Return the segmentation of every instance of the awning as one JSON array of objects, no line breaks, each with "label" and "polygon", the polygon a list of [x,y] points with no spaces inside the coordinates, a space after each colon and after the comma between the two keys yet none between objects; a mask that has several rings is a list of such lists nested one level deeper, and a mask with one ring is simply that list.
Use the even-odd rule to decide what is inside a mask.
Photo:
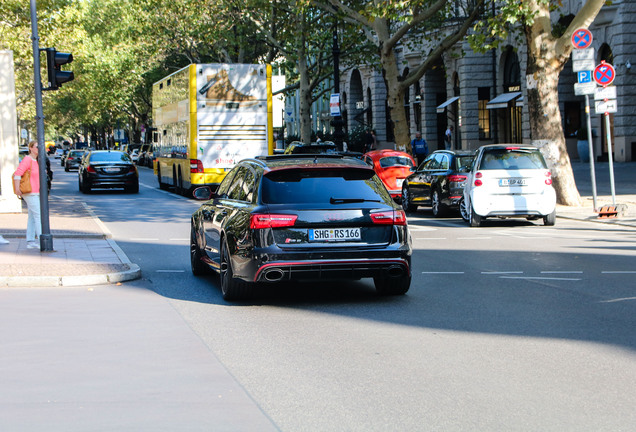
[{"label": "awning", "polygon": [[515,101],[515,106],[523,106],[523,98],[521,92],[511,92],[509,93],[504,93],[496,97],[487,103],[486,109],[492,109],[507,108],[512,101]]},{"label": "awning", "polygon": [[460,98],[458,97],[453,97],[449,99],[442,104],[437,107],[437,113],[443,113],[446,108],[446,107],[455,102]]}]

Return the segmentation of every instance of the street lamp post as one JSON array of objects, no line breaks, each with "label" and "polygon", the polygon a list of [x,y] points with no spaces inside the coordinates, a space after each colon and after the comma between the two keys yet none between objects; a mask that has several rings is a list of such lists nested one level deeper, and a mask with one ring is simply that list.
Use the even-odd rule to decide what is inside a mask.
[{"label": "street lamp post", "polygon": [[[340,51],[338,43],[337,28],[337,16],[335,19],[333,30],[333,45],[334,77],[334,93],[339,94],[340,92],[339,65],[339,59]],[[334,142],[339,149],[342,150],[344,137],[342,115],[333,116],[331,123],[334,129]],[[341,109],[339,113],[343,113]]]}]

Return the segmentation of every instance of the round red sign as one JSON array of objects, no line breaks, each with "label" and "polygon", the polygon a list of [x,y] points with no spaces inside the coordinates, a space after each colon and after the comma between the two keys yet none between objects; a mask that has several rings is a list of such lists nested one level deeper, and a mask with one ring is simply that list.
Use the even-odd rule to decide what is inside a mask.
[{"label": "round red sign", "polygon": [[616,75],[614,67],[610,64],[603,61],[594,69],[593,78],[596,83],[602,86],[606,86],[610,84],[614,81]]},{"label": "round red sign", "polygon": [[579,49],[585,49],[589,47],[592,43],[593,39],[592,34],[588,29],[580,28],[575,31],[572,36],[571,40],[574,48]]}]

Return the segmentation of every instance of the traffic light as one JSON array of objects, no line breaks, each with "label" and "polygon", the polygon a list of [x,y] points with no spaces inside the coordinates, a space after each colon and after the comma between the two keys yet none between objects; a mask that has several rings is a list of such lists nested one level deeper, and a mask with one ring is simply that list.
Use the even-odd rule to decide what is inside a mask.
[{"label": "traffic light", "polygon": [[47,48],[45,49],[47,56],[47,67],[49,86],[44,90],[56,90],[64,83],[74,80],[74,75],[72,71],[63,71],[61,68],[62,65],[70,63],[73,61],[73,57],[71,53],[65,53],[59,52],[54,48]]}]

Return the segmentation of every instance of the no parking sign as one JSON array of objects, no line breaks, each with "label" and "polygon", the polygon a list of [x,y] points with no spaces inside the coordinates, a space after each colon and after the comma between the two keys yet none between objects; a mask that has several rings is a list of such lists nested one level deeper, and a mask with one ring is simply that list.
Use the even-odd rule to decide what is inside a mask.
[{"label": "no parking sign", "polygon": [[606,86],[610,84],[614,81],[616,75],[614,67],[610,64],[605,62],[606,61],[602,61],[594,70],[593,75],[594,81],[598,84],[602,86]]}]

